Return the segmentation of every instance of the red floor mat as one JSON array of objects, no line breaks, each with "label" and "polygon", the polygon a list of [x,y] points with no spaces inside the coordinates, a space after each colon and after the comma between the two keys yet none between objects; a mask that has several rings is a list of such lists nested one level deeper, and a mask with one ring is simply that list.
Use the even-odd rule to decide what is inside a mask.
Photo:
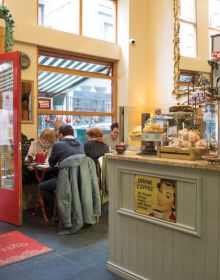
[{"label": "red floor mat", "polygon": [[18,231],[11,231],[6,233],[0,234],[0,267],[27,259],[40,255],[51,252],[54,250],[34,240],[29,237]]}]

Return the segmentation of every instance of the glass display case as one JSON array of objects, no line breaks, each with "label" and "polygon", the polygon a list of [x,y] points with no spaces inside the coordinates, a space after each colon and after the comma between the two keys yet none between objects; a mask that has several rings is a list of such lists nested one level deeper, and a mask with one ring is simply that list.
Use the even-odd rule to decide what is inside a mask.
[{"label": "glass display case", "polygon": [[215,102],[201,104],[195,107],[188,105],[180,105],[172,106],[166,110],[167,114],[159,114],[144,112],[140,112],[141,109],[132,107],[125,108],[125,123],[128,125],[125,128],[125,141],[128,145],[128,149],[137,151],[137,153],[146,154],[158,154],[158,150],[162,147],[169,147],[169,149],[176,148],[172,152],[174,155],[178,149],[188,149],[190,155],[192,149],[197,155],[192,159],[199,159],[202,155],[211,153],[212,154],[216,154],[218,145],[218,115],[217,111],[218,105],[217,106],[218,101],[213,101]]},{"label": "glass display case", "polygon": [[138,153],[149,154],[156,154],[156,150],[158,145],[165,144],[166,140],[166,134],[168,121],[170,117],[164,114],[159,115],[159,114],[155,115],[154,113],[149,112],[146,108],[142,107],[129,107],[124,107],[125,117],[125,125],[124,129],[125,133],[125,141],[128,145],[128,149],[137,151]]},{"label": "glass display case", "polygon": [[213,104],[205,104],[202,106],[203,114],[203,125],[204,123],[203,130],[203,135],[205,140],[209,143],[210,151],[215,152],[217,152],[218,139],[217,134],[217,104],[215,103],[211,103]]}]

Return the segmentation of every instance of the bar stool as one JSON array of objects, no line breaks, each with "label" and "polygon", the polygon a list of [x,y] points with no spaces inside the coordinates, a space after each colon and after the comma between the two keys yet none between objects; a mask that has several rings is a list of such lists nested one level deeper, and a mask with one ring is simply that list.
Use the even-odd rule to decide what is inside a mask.
[{"label": "bar stool", "polygon": [[[35,204],[35,210],[32,214],[33,216],[37,216],[36,215],[40,204],[41,208],[42,214],[45,221],[48,222],[48,218],[46,214],[44,202],[41,192],[38,186],[38,195]],[[48,170],[45,168],[43,169],[36,165],[34,165],[34,169],[35,173],[38,183],[38,184],[44,179],[45,173]],[[41,174],[39,173],[40,171],[41,173]]]}]

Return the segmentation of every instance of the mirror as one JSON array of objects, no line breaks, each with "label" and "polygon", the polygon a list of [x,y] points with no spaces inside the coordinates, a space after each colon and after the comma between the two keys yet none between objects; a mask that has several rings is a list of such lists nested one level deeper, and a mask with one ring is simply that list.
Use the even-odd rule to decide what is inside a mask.
[{"label": "mirror", "polygon": [[180,69],[180,21],[179,17],[180,9],[180,0],[173,0],[174,25],[174,41],[173,39],[174,45],[174,70],[173,79],[174,83],[173,96],[177,98],[186,94],[188,94],[196,89],[202,89],[211,93],[212,93],[211,80],[210,73],[200,72],[196,71],[184,70]]},{"label": "mirror", "polygon": [[34,82],[32,81],[26,80],[22,80],[21,83],[21,119],[22,123],[32,123],[34,122],[33,113],[33,97],[34,91],[33,93],[34,87]]},{"label": "mirror", "polygon": [[173,0],[174,25],[174,41],[173,39],[174,47],[174,72],[173,76],[174,86],[173,93],[172,93],[174,97],[178,98],[184,95],[189,94],[195,90],[202,90],[207,93],[213,95],[217,92],[213,87],[212,89],[211,74],[209,73],[196,71],[180,69],[180,21],[179,17],[180,9],[180,0]]},{"label": "mirror", "polygon": [[189,92],[194,92],[198,90],[209,92],[211,93],[212,89],[211,84],[211,77],[210,73],[194,71],[186,70],[182,70],[181,68],[179,75],[177,91],[178,89],[178,96],[179,96],[191,93]]}]

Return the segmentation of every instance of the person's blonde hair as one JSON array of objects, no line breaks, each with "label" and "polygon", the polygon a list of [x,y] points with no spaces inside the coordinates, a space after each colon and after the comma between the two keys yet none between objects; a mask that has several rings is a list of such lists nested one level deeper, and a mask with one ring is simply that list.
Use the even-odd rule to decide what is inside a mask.
[{"label": "person's blonde hair", "polygon": [[87,135],[88,136],[92,138],[98,138],[103,136],[103,134],[102,129],[97,127],[95,127],[87,129],[86,133]]},{"label": "person's blonde hair", "polygon": [[56,141],[56,136],[55,131],[48,128],[47,128],[43,130],[40,136],[41,137],[45,138],[47,140],[52,144],[54,144]]}]

